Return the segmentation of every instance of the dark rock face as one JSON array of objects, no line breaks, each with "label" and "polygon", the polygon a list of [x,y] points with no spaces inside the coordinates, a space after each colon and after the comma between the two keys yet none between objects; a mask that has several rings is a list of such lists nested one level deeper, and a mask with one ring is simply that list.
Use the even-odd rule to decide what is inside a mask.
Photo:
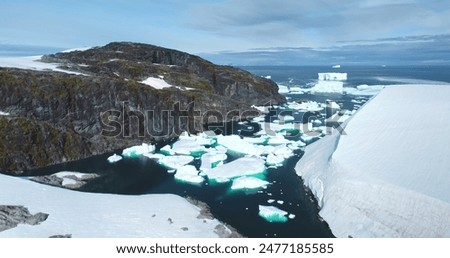
[{"label": "dark rock face", "polygon": [[[285,98],[277,93],[278,87],[272,81],[252,75],[245,71],[225,66],[218,66],[198,57],[181,52],[149,45],[130,43],[112,43],[105,46],[87,50],[44,56],[42,61],[60,63],[62,69],[81,72],[85,75],[75,75],[49,71],[37,71],[0,68],[0,110],[10,113],[10,116],[0,116],[0,168],[1,172],[20,174],[27,170],[67,161],[74,160],[150,141],[172,138],[182,131],[195,132],[202,131],[208,121],[216,122],[229,121],[235,116],[244,112],[247,117],[258,113],[249,106],[283,102]],[[159,90],[139,82],[149,77],[163,78],[167,83],[178,86]]]},{"label": "dark rock face", "polygon": [[9,229],[16,227],[18,224],[22,224],[37,225],[41,223],[47,219],[49,215],[44,213],[39,213],[32,215],[26,207],[20,206],[8,206],[0,205],[0,232]]}]

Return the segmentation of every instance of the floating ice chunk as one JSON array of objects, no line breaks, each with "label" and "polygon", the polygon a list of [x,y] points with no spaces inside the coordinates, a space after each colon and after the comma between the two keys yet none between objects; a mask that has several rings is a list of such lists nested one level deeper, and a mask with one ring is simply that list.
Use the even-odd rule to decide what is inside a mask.
[{"label": "floating ice chunk", "polygon": [[341,68],[341,65],[337,64],[339,65],[333,65],[332,67],[333,69],[337,69]]},{"label": "floating ice chunk", "polygon": [[274,152],[273,150],[273,154],[283,157],[286,159],[292,156],[293,156],[293,151],[285,145],[279,145],[281,146],[276,146]]},{"label": "floating ice chunk", "polygon": [[227,155],[222,151],[215,150],[206,153],[201,156],[201,165],[200,170],[202,171],[211,169],[223,164],[223,160],[224,162],[227,158]]},{"label": "floating ice chunk", "polygon": [[266,75],[268,76],[264,76],[264,78],[269,79],[273,78],[270,76],[272,75]]},{"label": "floating ice chunk", "polygon": [[185,156],[179,155],[181,156],[165,156],[159,159],[158,162],[160,164],[170,169],[178,169],[183,166],[193,161],[195,159],[191,156]]},{"label": "floating ice chunk", "polygon": [[257,147],[250,143],[249,143],[241,138],[237,135],[230,135],[226,136],[220,135],[218,136],[217,137],[217,143],[225,147],[234,152],[239,153],[250,155],[258,156],[261,154],[260,153]]},{"label": "floating ice chunk", "polygon": [[270,166],[272,165],[279,166],[284,162],[285,158],[281,156],[276,155],[271,153],[271,154],[268,155],[266,159],[266,164]]},{"label": "floating ice chunk", "polygon": [[277,203],[281,205],[284,204],[284,201],[280,200],[278,200]]},{"label": "floating ice chunk", "polygon": [[318,80],[321,81],[343,81],[347,80],[347,73],[318,73]]},{"label": "floating ice chunk", "polygon": [[313,126],[318,126],[322,125],[322,121],[317,119],[313,121]]},{"label": "floating ice chunk", "polygon": [[266,136],[262,136],[258,137],[244,137],[243,140],[249,143],[256,144],[266,144],[269,138]]},{"label": "floating ice chunk", "polygon": [[8,116],[11,114],[6,112],[1,111],[0,112],[0,116]]},{"label": "floating ice chunk", "polygon": [[122,156],[127,157],[137,157],[140,155],[153,152],[155,150],[155,146],[150,144],[142,143],[142,145],[135,146],[127,148],[122,151]]},{"label": "floating ice chunk", "polygon": [[275,200],[274,199],[270,199],[266,201],[270,204],[275,202]]},{"label": "floating ice chunk", "polygon": [[298,87],[291,87],[289,88],[290,90],[290,94],[302,94],[304,93],[302,88]]},{"label": "floating ice chunk", "polygon": [[[189,139],[183,138],[174,143],[172,147],[172,152],[176,154],[187,155],[199,156],[203,153],[206,152],[206,149],[203,145],[199,144],[195,138],[193,139],[187,138]],[[199,142],[202,143],[204,142]]]},{"label": "floating ice chunk", "polygon": [[282,85],[278,85],[278,93],[282,94],[286,94],[290,92],[289,89],[289,87],[287,86]]},{"label": "floating ice chunk", "polygon": [[147,153],[142,155],[144,156],[151,159],[160,159],[165,157],[165,155],[158,153]]},{"label": "floating ice chunk", "polygon": [[265,116],[263,115],[261,116],[255,117],[251,120],[254,122],[264,122],[265,120]]},{"label": "floating ice chunk", "polygon": [[178,168],[174,176],[174,178],[180,181],[186,182],[190,184],[199,185],[201,185],[205,180],[206,179],[201,176],[199,176],[199,172],[194,166],[190,165],[185,165],[185,166]]},{"label": "floating ice chunk", "polygon": [[248,189],[253,190],[262,188],[266,188],[270,183],[264,180],[254,177],[248,176],[245,176],[234,179],[231,187],[232,190],[243,190]]},{"label": "floating ice chunk", "polygon": [[318,111],[320,111],[324,109],[322,105],[321,104],[314,101],[310,101],[306,102],[299,103],[295,102],[289,102],[288,101],[287,106],[289,109],[300,110],[304,110],[313,112]]},{"label": "floating ice chunk", "polygon": [[279,134],[276,134],[276,135],[269,138],[268,143],[270,145],[280,145],[284,144],[291,143],[291,141],[287,139],[285,139],[283,135]]},{"label": "floating ice chunk", "polygon": [[259,216],[260,216],[269,222],[285,222],[289,219],[285,216],[289,213],[278,208],[273,206],[269,206],[259,205]]},{"label": "floating ice chunk", "polygon": [[113,155],[107,158],[108,162],[110,163],[114,163],[120,161],[122,158],[122,156],[115,154],[113,154]]},{"label": "floating ice chunk", "polygon": [[205,172],[209,178],[218,181],[226,181],[233,178],[248,175],[253,175],[263,173],[265,172],[265,162],[263,159],[255,157],[243,157],[233,161],[206,171]]},{"label": "floating ice chunk", "polygon": [[343,82],[339,81],[324,81],[320,80],[314,87],[307,89],[309,91],[313,93],[337,93],[342,94],[344,91]]},{"label": "floating ice chunk", "polygon": [[280,115],[277,117],[281,120],[279,121],[286,122],[291,122],[295,120],[296,119],[292,116],[288,115]]},{"label": "floating ice chunk", "polygon": [[264,145],[258,145],[257,148],[258,148],[261,155],[268,155],[274,152],[275,151],[275,147],[274,146]]},{"label": "floating ice chunk", "polygon": [[289,214],[288,217],[289,219],[293,219],[297,216],[294,214]]},{"label": "floating ice chunk", "polygon": [[171,146],[169,145],[167,145],[163,147],[160,150],[160,152],[166,155],[175,155],[175,152],[173,151]]}]

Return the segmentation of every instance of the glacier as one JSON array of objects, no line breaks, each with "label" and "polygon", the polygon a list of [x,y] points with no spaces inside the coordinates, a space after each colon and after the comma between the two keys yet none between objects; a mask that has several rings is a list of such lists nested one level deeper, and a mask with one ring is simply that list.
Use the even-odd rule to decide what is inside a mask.
[{"label": "glacier", "polygon": [[329,225],[334,235],[340,237],[450,237],[450,162],[448,158],[450,151],[449,137],[450,123],[447,113],[450,108],[450,87],[441,85],[403,85],[386,87],[343,125],[346,135],[340,135],[337,131],[306,147],[305,154],[298,162],[295,169],[315,196],[321,208],[320,215]]}]

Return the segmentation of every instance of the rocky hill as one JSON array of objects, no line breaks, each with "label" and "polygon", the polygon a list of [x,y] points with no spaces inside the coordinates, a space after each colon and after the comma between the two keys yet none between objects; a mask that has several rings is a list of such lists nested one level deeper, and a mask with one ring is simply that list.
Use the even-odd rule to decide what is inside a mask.
[{"label": "rocky hill", "polygon": [[[81,74],[70,74],[52,71],[38,71],[8,68],[0,68],[0,110],[10,114],[0,116],[0,172],[20,174],[27,170],[107,152],[143,142],[172,138],[182,131],[196,132],[202,130],[208,121],[228,121],[239,112],[254,111],[250,106],[281,102],[285,99],[277,93],[278,86],[273,82],[233,67],[215,65],[199,57],[178,51],[149,45],[125,42],[127,43],[113,43],[83,51],[75,51],[50,55],[42,57],[42,62],[57,63],[59,68]],[[158,82],[164,82],[168,87],[160,88],[142,83],[149,78]]]}]

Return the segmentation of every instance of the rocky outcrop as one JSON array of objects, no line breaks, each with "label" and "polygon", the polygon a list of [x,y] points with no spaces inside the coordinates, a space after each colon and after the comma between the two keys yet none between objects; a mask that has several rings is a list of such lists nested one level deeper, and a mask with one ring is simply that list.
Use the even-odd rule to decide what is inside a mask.
[{"label": "rocky outcrop", "polygon": [[49,215],[44,213],[37,213],[32,216],[28,209],[22,206],[10,206],[0,205],[0,232],[6,230],[13,228],[20,224],[37,225],[46,220]]},{"label": "rocky outcrop", "polygon": [[[246,71],[226,66],[218,66],[198,57],[181,52],[149,45],[130,43],[112,43],[105,46],[82,51],[55,54],[43,57],[43,61],[59,63],[63,69],[77,71],[85,75],[66,74],[52,71],[36,71],[7,68],[0,68],[0,110],[10,113],[10,116],[0,116],[0,167],[0,171],[6,173],[23,174],[26,170],[78,159],[119,149],[144,142],[173,138],[183,131],[195,132],[202,131],[206,123],[229,121],[246,110],[246,116],[257,115],[257,111],[250,106],[284,101],[284,97],[278,94],[276,84],[269,80],[252,75]],[[178,86],[159,90],[139,82],[149,77],[164,78],[165,82]]]}]

